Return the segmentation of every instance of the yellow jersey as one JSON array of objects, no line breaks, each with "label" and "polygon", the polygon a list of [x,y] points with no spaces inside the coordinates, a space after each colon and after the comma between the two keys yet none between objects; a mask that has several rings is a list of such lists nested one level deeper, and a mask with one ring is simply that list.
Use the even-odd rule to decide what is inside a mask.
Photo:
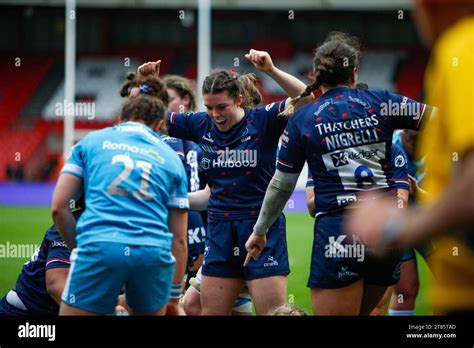
[{"label": "yellow jersey", "polygon": [[[435,106],[437,110],[420,134],[419,155],[425,155],[426,174],[423,188],[431,195],[419,198],[423,203],[428,205],[437,200],[442,193],[456,177],[456,170],[465,152],[474,148],[474,15],[460,20],[444,32],[434,47],[425,76],[425,90],[428,104]],[[474,310],[474,243],[466,243],[463,235],[450,230],[451,235],[435,240],[436,250],[429,260],[435,279],[432,298],[437,312],[442,313],[460,310]],[[467,200],[473,197],[463,197]]]}]

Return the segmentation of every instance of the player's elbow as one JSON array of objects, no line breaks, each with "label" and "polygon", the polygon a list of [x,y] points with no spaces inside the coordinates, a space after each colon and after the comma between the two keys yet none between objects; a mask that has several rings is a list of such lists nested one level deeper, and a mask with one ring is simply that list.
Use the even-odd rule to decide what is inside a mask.
[{"label": "player's elbow", "polygon": [[55,300],[56,303],[60,304],[61,294],[62,296],[63,287],[58,284],[58,282],[52,281],[54,282],[47,283],[46,286],[48,294],[51,298]]},{"label": "player's elbow", "polygon": [[183,250],[187,250],[187,243],[186,238],[188,237],[179,235],[173,238],[173,248],[175,248],[182,251]]},{"label": "player's elbow", "polygon": [[69,209],[63,205],[53,201],[53,203],[51,207],[51,214],[54,222],[55,222],[64,217],[69,211]]},{"label": "player's elbow", "polygon": [[45,281],[46,289],[50,297],[54,299],[58,304],[60,304],[62,292],[63,292],[67,277],[69,269],[67,268],[57,268],[51,269],[46,271],[46,277]]}]

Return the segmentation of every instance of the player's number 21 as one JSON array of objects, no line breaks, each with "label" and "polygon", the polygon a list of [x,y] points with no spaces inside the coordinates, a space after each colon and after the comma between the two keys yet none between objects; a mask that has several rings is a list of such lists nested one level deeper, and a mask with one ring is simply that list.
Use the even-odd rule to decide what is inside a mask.
[{"label": "player's number 21", "polygon": [[[124,188],[120,188],[119,185],[129,177],[134,167],[134,162],[129,156],[125,155],[115,155],[112,159],[112,164],[120,163],[124,163],[124,168],[122,172],[117,176],[107,188],[107,192],[112,195],[127,196],[130,190]],[[151,163],[144,161],[136,161],[136,167],[142,169],[140,187],[138,191],[133,191],[132,195],[137,199],[150,200],[154,197],[148,190],[149,184],[149,179],[152,167]]]}]

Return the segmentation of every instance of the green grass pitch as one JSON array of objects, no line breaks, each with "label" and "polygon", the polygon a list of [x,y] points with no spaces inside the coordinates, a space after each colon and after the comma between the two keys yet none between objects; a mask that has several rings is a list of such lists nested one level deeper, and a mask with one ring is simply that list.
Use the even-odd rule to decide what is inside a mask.
[{"label": "green grass pitch", "polygon": [[[287,236],[291,271],[288,284],[288,301],[303,309],[308,313],[311,313],[310,294],[306,284],[309,272],[312,242],[313,220],[308,214],[286,214],[287,220]],[[47,228],[52,224],[51,216],[48,208],[18,207],[12,207],[0,206],[0,244],[13,243],[39,245]],[[0,258],[0,297],[4,296],[14,285],[22,266],[29,258],[20,259],[16,258]],[[416,306],[418,315],[432,315],[432,309],[428,302],[427,292],[432,282],[431,274],[423,259],[418,254],[418,260],[420,279],[420,288]]]}]

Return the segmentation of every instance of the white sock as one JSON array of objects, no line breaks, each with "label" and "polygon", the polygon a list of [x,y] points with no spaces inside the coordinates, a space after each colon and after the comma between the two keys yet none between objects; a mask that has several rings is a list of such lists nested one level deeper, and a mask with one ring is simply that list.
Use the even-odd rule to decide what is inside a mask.
[{"label": "white sock", "polygon": [[414,316],[415,314],[415,309],[411,310],[398,310],[389,308],[388,315],[391,316]]}]

